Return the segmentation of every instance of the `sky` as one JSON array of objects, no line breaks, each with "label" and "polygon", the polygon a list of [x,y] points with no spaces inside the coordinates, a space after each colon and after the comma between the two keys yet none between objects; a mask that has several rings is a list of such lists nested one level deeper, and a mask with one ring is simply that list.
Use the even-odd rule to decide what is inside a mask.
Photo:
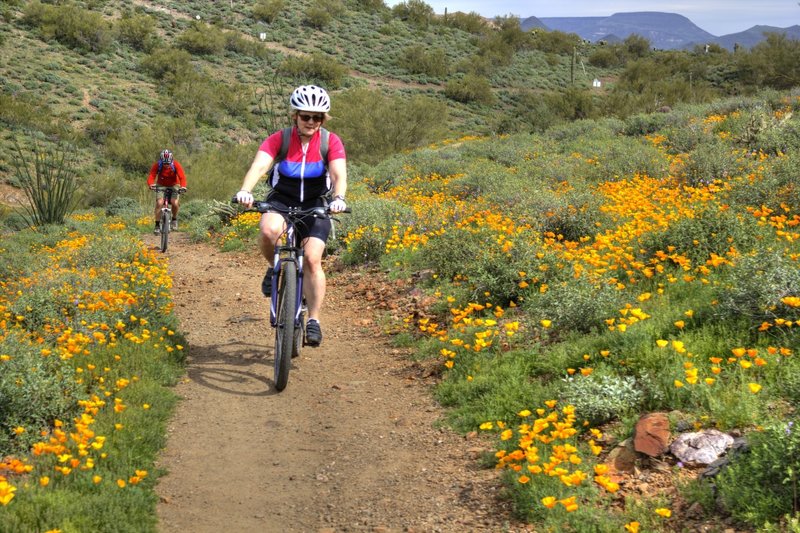
[{"label": "sky", "polygon": [[[797,0],[692,0],[675,1],[639,0],[611,0],[604,2],[593,0],[453,0],[423,0],[438,14],[444,13],[445,8],[450,12],[461,11],[466,13],[475,12],[488,18],[505,15],[515,15],[522,19],[532,16],[543,17],[606,16],[621,12],[654,11],[680,14],[686,17],[702,29],[716,36],[744,31],[755,25],[764,25],[786,28],[800,23],[800,7]],[[386,5],[393,6],[402,0],[385,0]]]}]

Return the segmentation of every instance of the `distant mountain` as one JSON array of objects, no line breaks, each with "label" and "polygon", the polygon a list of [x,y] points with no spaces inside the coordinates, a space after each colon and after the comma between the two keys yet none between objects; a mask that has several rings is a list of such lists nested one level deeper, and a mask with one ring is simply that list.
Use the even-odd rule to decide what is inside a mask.
[{"label": "distant mountain", "polygon": [[[653,47],[661,49],[672,49],[681,48],[689,43],[706,42],[713,40],[715,36],[698,27],[687,18],[679,14],[656,12],[632,12],[628,13],[616,13],[608,17],[543,17],[538,19],[551,29],[577,34],[588,41],[596,42],[612,35],[623,39],[635,33],[649,40]],[[526,27],[522,21],[522,28]]]},{"label": "distant mountain", "polygon": [[762,41],[766,32],[786,33],[789,38],[800,39],[800,26],[796,25],[785,29],[768,26],[756,26],[743,32],[717,37],[697,26],[684,16],[675,13],[653,12],[616,13],[607,17],[532,17],[521,20],[521,27],[525,30],[544,25],[545,29],[578,34],[581,38],[594,42],[603,40],[609,42],[624,39],[633,34],[639,35],[648,39],[654,48],[663,49],[676,49],[691,48],[696,45],[715,43],[731,51],[735,44],[749,48]]},{"label": "distant mountain", "polygon": [[714,40],[715,43],[729,50],[733,50],[736,44],[746,48],[750,48],[764,40],[764,33],[781,33],[786,34],[789,39],[800,40],[800,25],[796,25],[786,28],[782,28],[763,25],[758,25],[744,31],[719,37]]},{"label": "distant mountain", "polygon": [[541,28],[547,30],[551,30],[538,18],[534,16],[525,19],[524,24],[525,22],[525,26],[523,29],[527,31],[528,30],[537,28]]}]

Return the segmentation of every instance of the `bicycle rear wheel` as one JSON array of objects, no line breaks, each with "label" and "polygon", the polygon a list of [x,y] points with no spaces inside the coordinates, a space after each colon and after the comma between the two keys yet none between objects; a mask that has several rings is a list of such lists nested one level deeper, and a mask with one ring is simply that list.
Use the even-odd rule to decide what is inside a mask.
[{"label": "bicycle rear wheel", "polygon": [[169,211],[163,211],[161,217],[161,241],[160,252],[166,252],[168,244],[168,236],[170,231],[171,217]]},{"label": "bicycle rear wheel", "polygon": [[294,319],[297,284],[297,275],[296,264],[290,261],[284,261],[281,265],[278,283],[278,298],[274,366],[274,376],[275,386],[278,391],[282,391],[287,385],[292,356],[294,349]]}]

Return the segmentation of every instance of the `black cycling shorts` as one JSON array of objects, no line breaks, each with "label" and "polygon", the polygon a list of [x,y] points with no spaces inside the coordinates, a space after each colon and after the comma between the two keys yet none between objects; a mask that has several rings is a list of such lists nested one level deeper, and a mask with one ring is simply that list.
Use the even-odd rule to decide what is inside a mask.
[{"label": "black cycling shorts", "polygon": [[[296,226],[298,235],[297,236],[301,242],[309,237],[316,237],[326,243],[330,234],[332,226],[331,220],[327,218],[319,218],[309,215],[300,218]],[[324,207],[328,205],[327,201],[323,196],[310,201],[300,202],[282,195],[273,191],[267,195],[266,201],[280,207],[298,207],[305,209],[316,207]]]}]

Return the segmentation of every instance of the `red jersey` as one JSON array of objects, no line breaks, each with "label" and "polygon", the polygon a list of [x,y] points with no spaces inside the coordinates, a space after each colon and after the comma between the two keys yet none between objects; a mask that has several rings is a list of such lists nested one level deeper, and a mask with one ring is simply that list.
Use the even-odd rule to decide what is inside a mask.
[{"label": "red jersey", "polygon": [[147,182],[149,186],[156,185],[166,187],[172,187],[177,185],[186,188],[186,178],[182,166],[176,160],[171,164],[163,164],[159,174],[159,161],[156,161],[151,168]]}]

